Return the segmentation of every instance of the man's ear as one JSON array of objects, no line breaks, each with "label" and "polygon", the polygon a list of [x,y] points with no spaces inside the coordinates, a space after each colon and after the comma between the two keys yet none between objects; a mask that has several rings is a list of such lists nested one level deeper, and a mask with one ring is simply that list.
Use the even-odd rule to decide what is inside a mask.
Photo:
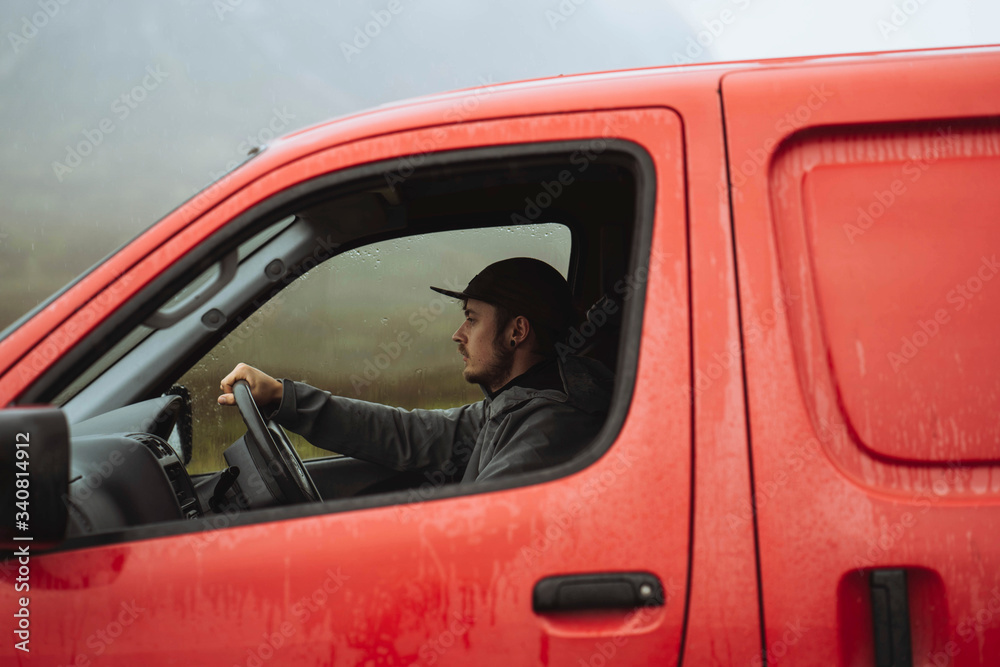
[{"label": "man's ear", "polygon": [[515,341],[517,345],[519,345],[526,341],[531,331],[531,326],[529,320],[523,316],[515,316],[511,323],[511,339]]}]

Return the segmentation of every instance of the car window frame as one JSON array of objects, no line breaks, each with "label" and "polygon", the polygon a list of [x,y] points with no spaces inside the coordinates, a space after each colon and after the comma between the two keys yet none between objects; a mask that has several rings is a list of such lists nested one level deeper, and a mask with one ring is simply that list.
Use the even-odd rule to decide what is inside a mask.
[{"label": "car window frame", "polygon": [[[183,276],[197,274],[286,214],[293,203],[297,207],[310,196],[383,175],[397,165],[399,156],[324,174],[284,189],[233,218],[209,238],[174,263],[92,331],[84,340],[50,367],[19,397],[17,404],[36,403],[89,358],[103,353],[94,340],[115,340],[141,322],[187,284]],[[471,485],[442,485],[420,499],[424,502],[532,486],[564,477],[588,467],[607,454],[621,429],[630,406],[638,373],[639,344],[644,312],[646,285],[644,280],[636,285],[632,299],[624,308],[619,341],[620,353],[609,413],[604,424],[587,449],[565,463],[503,479],[487,480]],[[634,215],[628,259],[629,275],[649,266],[657,199],[657,175],[653,158],[644,147],[629,139],[604,139],[607,147],[600,158],[628,169],[634,175]],[[534,142],[443,151],[423,156],[421,169],[501,162],[512,159],[556,157],[587,147],[589,139]],[[406,490],[367,496],[254,510],[226,519],[226,527],[246,525],[405,504],[414,502]],[[72,550],[96,545],[181,535],[217,528],[211,524],[212,515],[193,520],[181,520],[138,526],[70,539],[52,551]],[[337,253],[381,240],[406,236],[398,230],[364,237],[339,247]],[[575,252],[570,261],[570,276],[578,270]],[[228,331],[210,340],[214,346]],[[686,219],[677,219],[676,224],[687,226]]]}]

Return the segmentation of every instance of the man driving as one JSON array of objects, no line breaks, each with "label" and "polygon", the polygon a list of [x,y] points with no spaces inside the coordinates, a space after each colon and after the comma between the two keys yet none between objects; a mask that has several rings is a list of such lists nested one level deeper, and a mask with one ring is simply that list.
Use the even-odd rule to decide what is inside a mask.
[{"label": "man driving", "polygon": [[556,346],[577,320],[568,283],[554,267],[533,258],[514,258],[492,263],[475,276],[462,293],[431,287],[438,292],[462,301],[465,320],[452,337],[465,364],[464,379],[480,385],[486,397],[481,402],[448,409],[408,410],[333,395],[300,382],[276,379],[242,362],[221,381],[220,405],[234,405],[233,383],[244,379],[263,414],[273,413],[273,420],[319,447],[399,470],[444,470],[460,477],[462,484],[542,469],[571,459],[588,445],[606,418],[612,385],[612,374],[599,362],[582,357],[556,354]]}]

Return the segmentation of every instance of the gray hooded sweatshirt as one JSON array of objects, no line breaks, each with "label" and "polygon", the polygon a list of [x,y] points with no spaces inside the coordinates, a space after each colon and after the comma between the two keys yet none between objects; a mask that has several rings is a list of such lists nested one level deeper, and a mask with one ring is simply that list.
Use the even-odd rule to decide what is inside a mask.
[{"label": "gray hooded sweatshirt", "polygon": [[482,402],[441,410],[406,410],[360,400],[335,396],[303,383],[283,380],[283,398],[274,418],[281,425],[302,436],[316,446],[398,470],[463,470],[462,483],[490,479],[542,469],[571,459],[589,444],[607,417],[613,377],[601,363],[582,357],[569,356],[557,362],[563,390],[510,386],[491,399],[488,395]]}]

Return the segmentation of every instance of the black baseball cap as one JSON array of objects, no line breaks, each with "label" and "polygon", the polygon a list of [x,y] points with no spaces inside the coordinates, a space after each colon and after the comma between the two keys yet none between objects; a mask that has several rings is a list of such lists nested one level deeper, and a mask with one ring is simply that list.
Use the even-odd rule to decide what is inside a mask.
[{"label": "black baseball cap", "polygon": [[518,257],[499,261],[489,265],[473,278],[462,292],[458,292],[432,286],[431,290],[463,301],[473,299],[504,307],[514,315],[524,315],[536,328],[544,327],[558,340],[576,321],[577,315],[573,306],[573,296],[567,282],[557,270],[543,261],[526,257]]}]

